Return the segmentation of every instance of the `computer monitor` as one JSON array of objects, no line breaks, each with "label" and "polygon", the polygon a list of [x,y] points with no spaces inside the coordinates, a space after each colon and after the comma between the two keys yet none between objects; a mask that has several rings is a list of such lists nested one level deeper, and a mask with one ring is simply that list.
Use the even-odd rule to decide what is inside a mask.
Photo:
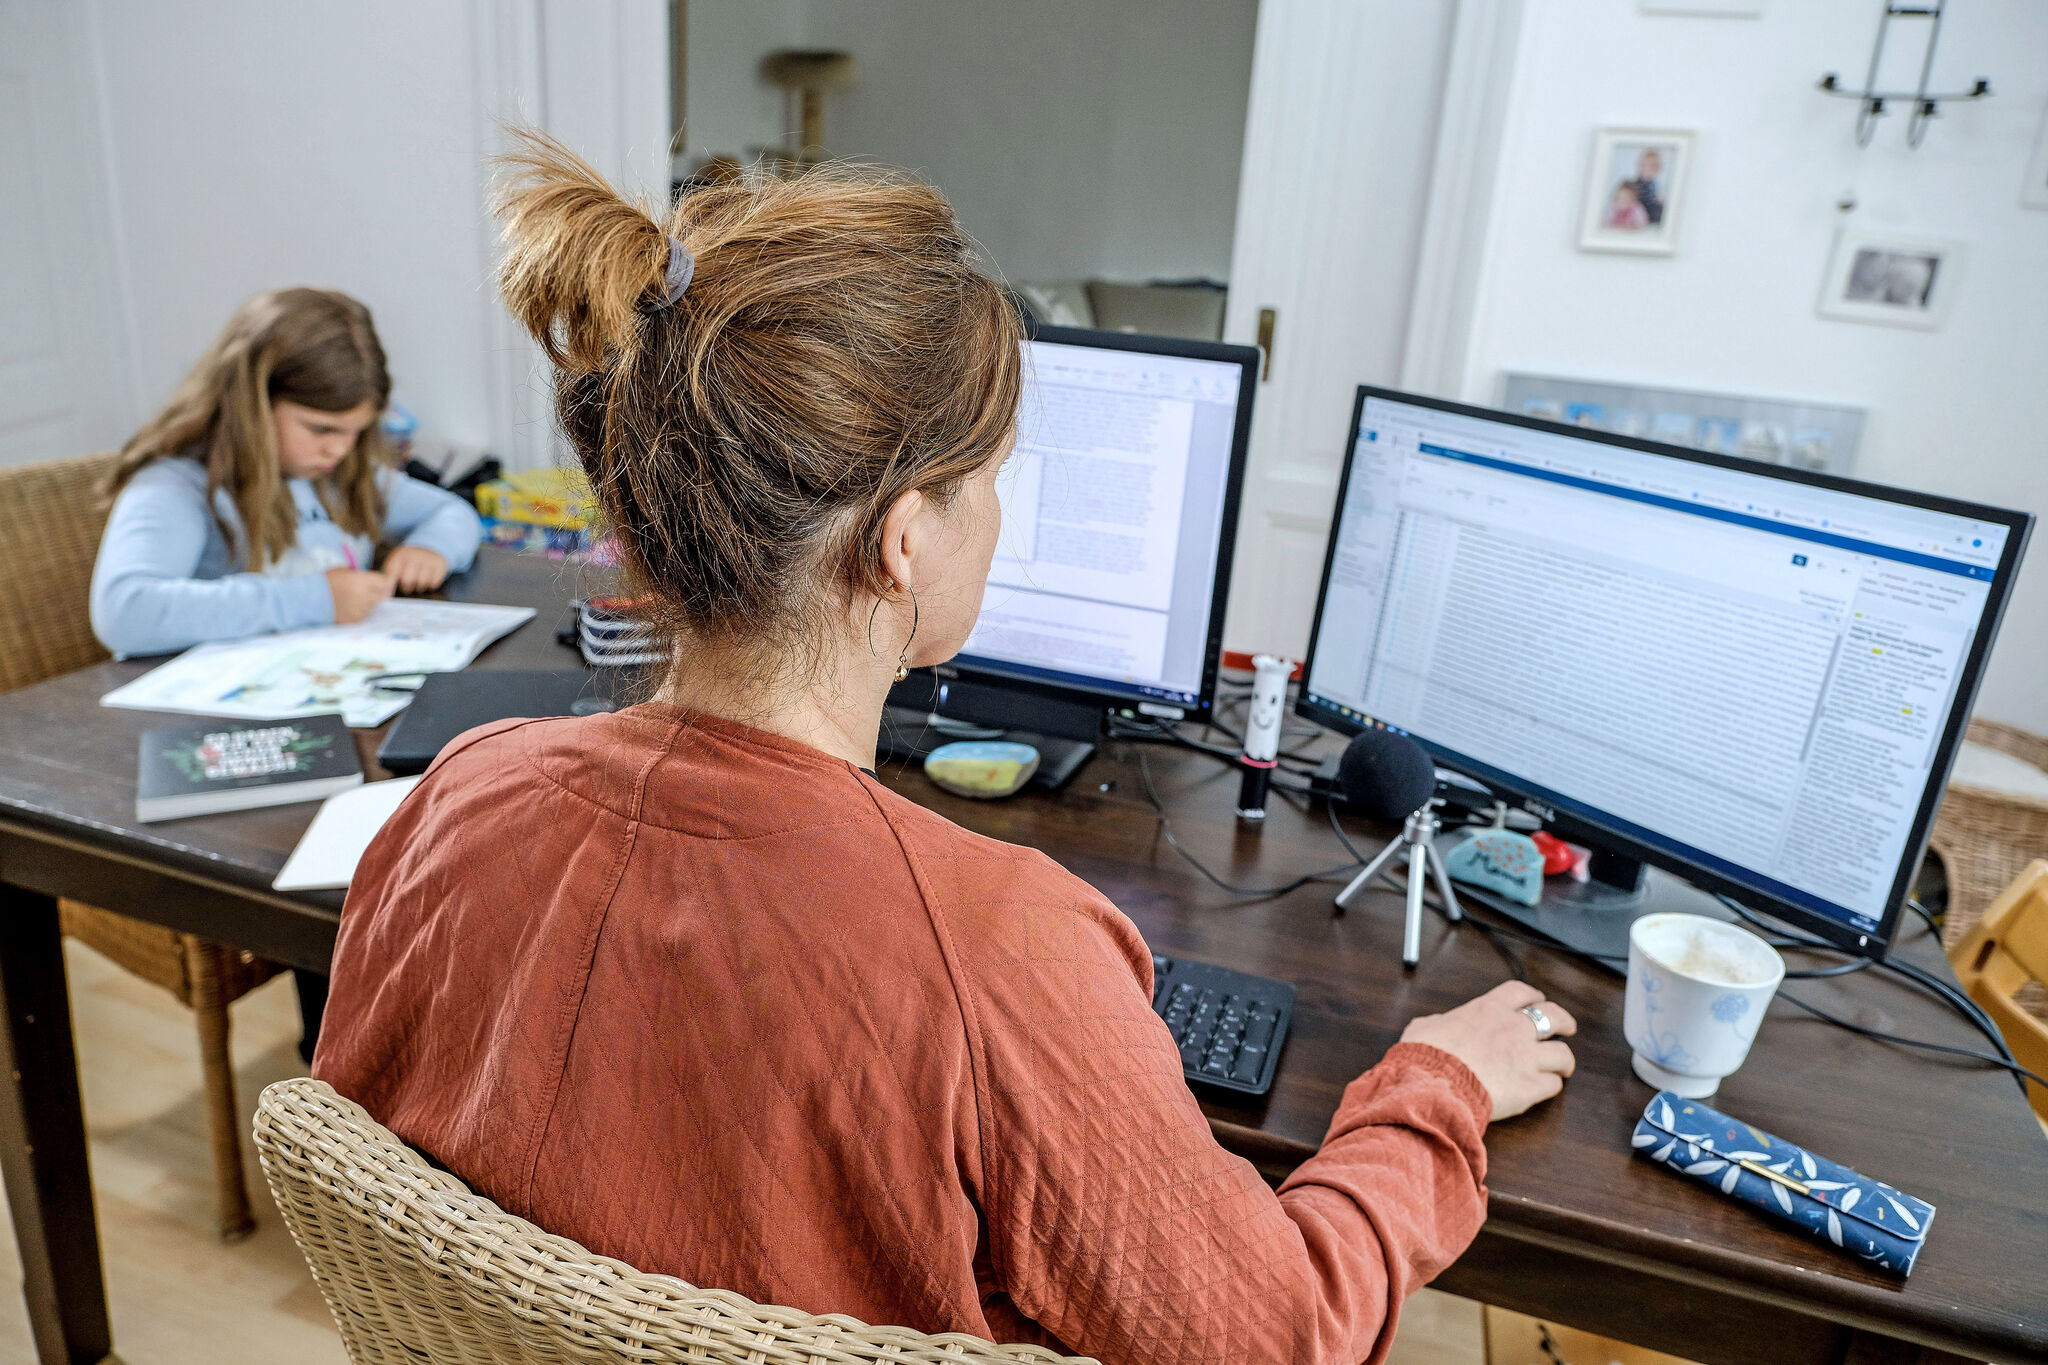
[{"label": "computer monitor", "polygon": [[1255,347],[1037,325],[1028,340],[1016,449],[997,481],[1005,519],[979,619],[959,656],[929,673],[921,670],[891,692],[892,706],[1093,744],[1106,709],[1126,707],[1164,716],[1206,716],[1213,704],[1258,362]]},{"label": "computer monitor", "polygon": [[2031,515],[1367,387],[1359,390],[1298,709],[1344,732],[1375,725],[1412,735],[1444,765],[1477,777],[1573,835],[1657,867],[1852,950],[1880,956],[1893,937],[2033,523]]}]

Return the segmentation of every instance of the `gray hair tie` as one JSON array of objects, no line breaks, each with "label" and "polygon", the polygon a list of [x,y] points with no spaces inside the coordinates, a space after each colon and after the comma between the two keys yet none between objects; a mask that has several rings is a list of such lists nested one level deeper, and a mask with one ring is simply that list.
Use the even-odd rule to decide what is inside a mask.
[{"label": "gray hair tie", "polygon": [[680,240],[670,236],[670,254],[666,275],[666,297],[664,306],[672,306],[683,296],[694,276],[695,262],[694,256]]}]

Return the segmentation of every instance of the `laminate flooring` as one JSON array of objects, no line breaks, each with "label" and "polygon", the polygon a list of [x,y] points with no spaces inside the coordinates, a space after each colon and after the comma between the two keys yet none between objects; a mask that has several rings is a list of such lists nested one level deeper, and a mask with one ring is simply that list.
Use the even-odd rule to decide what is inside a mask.
[{"label": "laminate flooring", "polygon": [[[256,1098],[270,1082],[305,1073],[296,1051],[300,1020],[289,974],[272,980],[233,1006],[232,1043],[243,1122],[245,1168],[258,1225],[254,1235],[232,1246],[219,1241],[195,1032],[189,1013],[166,993],[127,974],[81,944],[65,943],[110,1308],[119,1360],[128,1365],[267,1365],[345,1365],[346,1356],[325,1307],[265,1190],[248,1130]],[[1425,1289],[1408,1302],[1389,1365],[1485,1365],[1481,1308],[1469,1301]],[[19,1264],[10,1224],[0,1231],[0,1365],[30,1365],[34,1357],[19,1285]]]}]

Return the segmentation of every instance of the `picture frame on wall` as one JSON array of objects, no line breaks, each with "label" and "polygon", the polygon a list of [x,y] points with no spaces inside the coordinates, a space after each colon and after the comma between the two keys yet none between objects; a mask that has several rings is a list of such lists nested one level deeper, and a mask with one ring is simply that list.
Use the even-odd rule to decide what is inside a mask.
[{"label": "picture frame on wall", "polygon": [[1956,239],[1912,236],[1890,232],[1843,228],[1837,237],[1817,309],[1821,316],[1842,320],[1932,330],[1942,327],[1951,308],[1967,251],[1966,244]]},{"label": "picture frame on wall", "polygon": [[1601,128],[1594,135],[1581,211],[1578,245],[1581,250],[1646,255],[1674,255],[1687,202],[1687,188],[1695,152],[1695,134],[1687,130],[1627,128]]}]

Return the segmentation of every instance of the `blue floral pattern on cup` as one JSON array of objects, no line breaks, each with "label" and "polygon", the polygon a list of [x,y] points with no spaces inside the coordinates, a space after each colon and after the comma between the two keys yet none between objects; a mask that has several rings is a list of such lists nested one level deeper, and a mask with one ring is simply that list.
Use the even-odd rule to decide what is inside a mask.
[{"label": "blue floral pattern on cup", "polygon": [[1675,1030],[1658,1028],[1657,1016],[1662,1012],[1657,997],[1663,982],[1654,975],[1645,975],[1640,981],[1643,1003],[1652,1046],[1643,1050],[1652,1062],[1671,1071],[1689,1073],[1700,1065],[1699,1057],[1679,1043]]},{"label": "blue floral pattern on cup", "polygon": [[1710,1007],[1713,1017],[1720,1022],[1732,1025],[1738,1023],[1750,1010],[1750,1001],[1747,996],[1738,994],[1728,994],[1720,997],[1714,1001]]}]

